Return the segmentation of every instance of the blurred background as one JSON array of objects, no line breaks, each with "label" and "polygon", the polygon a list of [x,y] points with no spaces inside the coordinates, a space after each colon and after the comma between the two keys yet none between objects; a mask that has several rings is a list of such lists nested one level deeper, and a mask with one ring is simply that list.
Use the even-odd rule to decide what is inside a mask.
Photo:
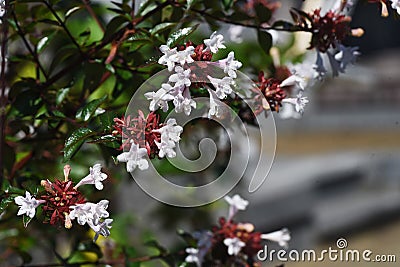
[{"label": "blurred background", "polygon": [[[343,237],[347,240],[349,249],[370,249],[375,254],[393,254],[399,257],[400,235],[400,34],[400,21],[394,15],[387,18],[380,17],[379,6],[360,1],[353,6],[353,27],[361,27],[366,31],[362,37],[349,40],[346,44],[360,47],[361,55],[355,66],[348,68],[346,73],[335,79],[329,78],[306,92],[311,101],[302,118],[284,120],[278,115],[274,116],[277,129],[277,149],[274,163],[266,181],[260,189],[253,194],[245,193],[249,182],[245,180],[234,190],[250,201],[249,209],[239,214],[238,218],[255,224],[258,231],[267,232],[286,227],[293,233],[289,249],[314,249],[320,251],[329,247],[336,248],[336,240]],[[147,205],[134,207],[127,202],[118,208],[122,211],[134,210],[148,227],[155,229],[207,227],[201,214],[210,219],[226,215],[226,206],[222,200],[210,206],[191,210],[168,207],[165,215],[171,219],[175,216],[188,218],[192,225],[177,221],[168,226],[160,213],[153,211],[161,209],[159,204],[133,185],[123,186],[120,191]],[[397,266],[399,263],[332,262],[327,261],[320,263],[286,263],[285,266]],[[308,11],[321,4],[326,10],[336,1],[305,1],[303,8]],[[288,16],[288,6],[301,6],[303,1],[285,1],[275,17]],[[299,51],[308,47],[309,36],[296,35]],[[255,33],[247,30],[240,35],[247,41],[255,40]],[[169,233],[164,233],[165,242],[171,241]],[[206,213],[203,209],[210,209],[212,214]],[[225,31],[229,34],[230,28],[226,26]],[[285,40],[284,34],[277,39]]]},{"label": "blurred background", "polygon": [[[283,119],[280,114],[274,114],[277,136],[275,159],[271,169],[265,167],[265,173],[269,173],[267,180],[255,193],[249,194],[247,190],[250,177],[245,177],[229,195],[238,193],[251,202],[247,210],[238,214],[237,221],[254,223],[257,231],[266,233],[286,227],[291,231],[290,249],[315,249],[319,251],[335,246],[338,238],[346,238],[349,249],[370,250],[375,254],[395,254],[400,257],[400,162],[400,21],[393,10],[388,18],[381,18],[379,4],[369,4],[365,1],[354,1],[352,27],[363,27],[366,33],[360,38],[351,38],[345,44],[360,47],[361,54],[355,66],[349,66],[345,73],[334,79],[330,75],[322,82],[318,82],[305,93],[310,100],[303,117],[296,119]],[[117,167],[110,161],[106,169],[111,175],[103,191],[111,201],[111,216],[114,220],[110,238],[98,240],[102,247],[110,248],[117,243],[125,247],[133,244],[135,251],[128,254],[133,256],[153,254],[143,246],[143,240],[157,239],[163,245],[171,250],[184,248],[185,244],[176,234],[177,228],[189,231],[211,228],[220,216],[227,216],[228,206],[223,199],[209,205],[196,208],[178,208],[162,204],[142,191],[121,165]],[[223,24],[220,31],[226,38],[227,46],[244,65],[242,71],[255,79],[258,73],[253,70],[270,62],[258,46],[256,32]],[[0,251],[9,245],[3,241],[10,237],[19,235],[35,256],[32,263],[52,262],[54,258],[45,245],[37,244],[29,236],[40,236],[43,232],[30,229],[43,227],[40,222],[32,222],[28,231],[18,229],[6,221],[0,233]],[[276,47],[290,47],[291,59],[306,52],[311,36],[304,34],[288,34],[273,32]],[[85,144],[72,162],[74,179],[86,175],[88,163],[100,157],[101,150]],[[335,0],[282,1],[282,6],[273,17],[290,19],[288,10],[291,6],[309,11],[319,6],[326,10],[336,4]],[[398,263],[326,262],[285,263],[285,266],[398,266]],[[67,255],[71,245],[68,232],[48,228],[48,236],[54,236],[55,249],[63,255]],[[57,172],[61,178],[62,168],[61,160],[57,159],[57,165],[50,161],[52,168],[37,163],[36,168],[53,178]],[[207,26],[201,25],[194,35],[199,41],[212,32]],[[77,32],[85,18],[81,14],[67,26]],[[128,99],[138,85],[128,83],[131,90],[123,93],[121,98]],[[0,266],[8,266],[20,260],[11,257],[4,262],[0,262]],[[103,10],[110,1],[92,1]],[[159,261],[143,264],[143,266],[163,266]],[[100,199],[100,193],[89,190],[93,199]],[[93,31],[91,38],[101,38],[101,31]],[[311,53],[305,59],[314,62],[316,55]],[[110,85],[106,84],[100,91],[108,93]],[[81,229],[78,233],[85,238],[90,235]],[[13,52],[19,50],[22,44],[9,48]],[[217,162],[224,163],[226,159],[221,154]],[[89,97],[93,100],[101,95],[97,92]],[[279,262],[262,264],[266,266],[277,266]],[[260,140],[254,139],[255,147]],[[39,181],[44,177],[33,177]],[[137,9],[141,1],[137,0]],[[21,67],[16,65],[12,69]]]}]

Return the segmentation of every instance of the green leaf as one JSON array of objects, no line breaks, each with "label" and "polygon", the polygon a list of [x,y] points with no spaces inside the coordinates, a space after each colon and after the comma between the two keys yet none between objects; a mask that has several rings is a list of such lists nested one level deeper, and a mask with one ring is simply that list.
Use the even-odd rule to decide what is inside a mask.
[{"label": "green leaf", "polygon": [[123,28],[125,23],[129,23],[129,19],[122,15],[120,15],[115,17],[107,24],[106,29],[103,38],[103,40],[107,40],[112,37],[112,35],[118,31],[119,29]]},{"label": "green leaf", "polygon": [[224,7],[225,11],[227,11],[233,6],[233,2],[235,1],[232,0],[222,0],[222,3]]},{"label": "green leaf", "polygon": [[96,123],[101,129],[101,131],[106,132],[111,132],[113,129],[114,122],[114,118],[118,116],[114,113],[115,112],[109,111],[106,112],[97,116]]},{"label": "green leaf", "polygon": [[76,114],[76,119],[83,121],[87,121],[96,114],[96,112],[99,107],[102,103],[104,103],[107,98],[107,95],[104,95],[102,98],[98,99],[96,99],[90,102],[83,107],[78,110]]},{"label": "green leaf", "polygon": [[66,118],[65,114],[58,110],[54,110],[50,113],[52,113],[52,115],[58,118]]},{"label": "green leaf", "polygon": [[258,34],[258,41],[261,47],[268,56],[269,54],[270,49],[272,46],[272,38],[271,34],[265,31],[260,31],[259,29]]},{"label": "green leaf", "polygon": [[14,202],[14,198],[16,197],[12,196],[9,196],[4,198],[3,198],[0,203],[0,214],[4,212],[4,211],[10,204]]},{"label": "green leaf", "polygon": [[84,70],[85,76],[84,80],[83,87],[85,90],[89,90],[89,92],[93,92],[96,88],[97,89],[100,84],[101,79],[103,75],[106,70],[105,65],[102,64],[97,62],[90,63],[86,62],[84,66]]},{"label": "green leaf", "polygon": [[25,193],[26,192],[22,189],[15,187],[14,187],[10,184],[8,180],[5,180],[3,184],[3,187],[4,193],[9,194],[13,194],[24,195]]},{"label": "green leaf", "polygon": [[168,250],[159,244],[158,241],[154,240],[150,240],[146,242],[145,243],[144,245],[148,247],[154,248],[158,250],[160,254],[164,254],[168,253]]},{"label": "green leaf", "polygon": [[85,141],[87,138],[95,134],[93,131],[88,128],[79,128],[72,133],[66,141],[65,144],[64,151],[63,149],[64,154],[64,158],[63,162],[67,162],[68,161],[73,157],[80,147]]},{"label": "green leaf", "polygon": [[272,24],[273,29],[274,28],[278,28],[287,30],[294,29],[296,26],[292,23],[286,21],[280,20],[276,21]]},{"label": "green leaf", "polygon": [[98,258],[101,258],[103,255],[99,246],[95,243],[90,240],[89,241],[85,241],[79,244],[77,248],[79,250],[77,251],[86,252],[90,252],[95,253]]},{"label": "green leaf", "polygon": [[67,95],[69,93],[70,89],[71,88],[63,88],[59,90],[56,95],[56,104],[57,106],[60,105]]},{"label": "green leaf", "polygon": [[181,229],[178,229],[177,232],[178,235],[185,240],[188,245],[188,246],[193,247],[197,247],[197,240],[189,233]]},{"label": "green leaf", "polygon": [[260,4],[256,4],[254,8],[255,8],[256,15],[259,23],[267,22],[271,19],[272,13],[270,9],[263,5],[264,4],[258,3]]},{"label": "green leaf", "polygon": [[166,44],[170,47],[171,47],[181,42],[196,30],[199,24],[198,24],[194,26],[181,29],[178,30],[172,33],[168,39]]},{"label": "green leaf", "polygon": [[65,20],[67,20],[72,14],[81,9],[81,7],[79,6],[75,6],[77,7],[74,7],[68,10],[65,14]]},{"label": "green leaf", "polygon": [[37,45],[37,51],[40,52],[46,47],[49,41],[49,37],[45,36],[47,37],[44,37],[40,40],[39,41]]},{"label": "green leaf", "polygon": [[164,22],[166,23],[162,23],[157,25],[153,28],[150,31],[151,34],[154,35],[161,32],[173,27],[178,23],[170,22]]},{"label": "green leaf", "polygon": [[38,20],[38,22],[40,22],[52,25],[59,26],[61,25],[58,23],[60,22],[49,19],[41,19],[43,20]]},{"label": "green leaf", "polygon": [[195,5],[198,0],[187,0],[187,9],[189,9],[193,6]]},{"label": "green leaf", "polygon": [[26,228],[32,219],[31,217],[24,215],[23,216],[23,224],[25,228]]}]

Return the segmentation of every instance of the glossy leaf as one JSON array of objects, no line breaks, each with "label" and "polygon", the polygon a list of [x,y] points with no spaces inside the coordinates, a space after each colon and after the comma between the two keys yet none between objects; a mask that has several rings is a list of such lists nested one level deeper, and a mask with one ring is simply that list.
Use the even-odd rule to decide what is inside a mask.
[{"label": "glossy leaf", "polygon": [[107,95],[104,95],[102,98],[98,99],[96,99],[90,102],[83,107],[78,110],[76,114],[76,119],[83,121],[87,121],[93,116],[96,114],[96,110],[98,109],[100,105],[106,101],[107,97]]},{"label": "glossy leaf", "polygon": [[162,23],[157,25],[153,28],[150,31],[151,34],[154,35],[158,33],[162,32],[175,26],[178,23],[170,22],[164,22],[166,23]]},{"label": "glossy leaf", "polygon": [[63,162],[66,162],[70,160],[78,150],[88,137],[94,135],[94,132],[88,128],[79,128],[72,133],[66,141],[65,144],[64,151],[63,149],[64,154],[64,158]]},{"label": "glossy leaf", "polygon": [[271,10],[262,4],[260,3],[259,3],[254,6],[255,10],[259,23],[268,22],[271,18],[272,14]]},{"label": "glossy leaf", "polygon": [[23,224],[25,228],[26,228],[31,221],[33,219],[31,217],[24,215],[23,216]]},{"label": "glossy leaf", "polygon": [[181,29],[178,30],[172,33],[169,37],[167,41],[167,45],[170,47],[171,47],[179,43],[180,43],[197,29],[198,25],[198,24],[194,26]]},{"label": "glossy leaf", "polygon": [[7,207],[12,203],[14,203],[14,198],[16,197],[12,196],[8,196],[4,198],[3,198],[0,203],[0,214],[2,214]]},{"label": "glossy leaf", "polygon": [[103,255],[101,250],[99,246],[95,243],[91,241],[87,241],[80,243],[77,248],[79,250],[77,251],[86,252],[90,252],[95,253],[98,258],[101,258]]},{"label": "glossy leaf", "polygon": [[258,41],[260,45],[266,54],[269,55],[270,48],[272,47],[272,38],[271,34],[265,31],[258,31]]},{"label": "glossy leaf", "polygon": [[56,105],[60,105],[68,94],[70,90],[70,88],[63,88],[59,90],[56,95]]}]

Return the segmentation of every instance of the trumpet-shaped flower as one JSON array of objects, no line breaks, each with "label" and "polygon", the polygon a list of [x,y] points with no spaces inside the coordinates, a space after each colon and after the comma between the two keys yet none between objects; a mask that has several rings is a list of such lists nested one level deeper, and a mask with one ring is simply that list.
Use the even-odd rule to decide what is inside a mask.
[{"label": "trumpet-shaped flower", "polygon": [[291,239],[290,233],[288,229],[284,228],[284,229],[266,234],[262,234],[261,237],[263,239],[272,241],[277,243],[281,246],[286,248],[288,247],[288,243]]},{"label": "trumpet-shaped flower", "polygon": [[173,87],[179,88],[185,86],[189,86],[191,85],[190,76],[191,70],[189,69],[184,70],[181,66],[178,66],[174,68],[176,73],[172,74],[169,78],[169,82],[175,83],[175,86]]},{"label": "trumpet-shaped flower", "polygon": [[103,181],[107,178],[107,174],[101,172],[101,168],[102,168],[101,164],[96,164],[92,167],[90,167],[89,174],[80,181],[75,187],[76,188],[77,188],[82,185],[87,184],[94,184],[97,190],[102,190],[103,188],[103,186],[102,181]]},{"label": "trumpet-shaped flower", "polygon": [[216,94],[220,99],[224,99],[228,96],[227,95],[232,93],[232,89],[231,86],[233,83],[233,79],[230,77],[225,77],[222,79],[214,78],[210,76],[207,76],[208,78],[215,88]]},{"label": "trumpet-shaped flower", "polygon": [[303,97],[302,93],[300,91],[299,94],[295,97],[297,98],[287,98],[283,100],[284,103],[288,103],[294,105],[296,112],[297,112],[303,115],[305,106],[309,103],[309,101],[307,97]]},{"label": "trumpet-shaped flower", "polygon": [[243,247],[245,246],[245,243],[240,240],[239,238],[235,237],[233,238],[227,238],[223,241],[224,243],[228,248],[228,254],[231,255],[238,255],[242,248]]},{"label": "trumpet-shaped flower", "polygon": [[148,164],[147,160],[144,158],[147,154],[147,149],[145,148],[140,148],[138,144],[132,143],[129,152],[124,152],[117,156],[117,160],[120,162],[125,162],[127,163],[126,167],[128,172],[132,172],[137,166],[140,170],[144,170],[147,169],[149,165]]},{"label": "trumpet-shaped flower", "polygon": [[177,48],[170,49],[167,45],[161,45],[159,49],[164,55],[160,57],[160,58],[158,61],[159,64],[165,65],[167,66],[169,71],[171,71],[174,69],[175,63],[176,54],[178,53]]},{"label": "trumpet-shaped flower", "polygon": [[25,214],[29,217],[32,218],[34,217],[36,212],[36,208],[41,204],[45,202],[44,200],[36,200],[27,190],[25,193],[25,197],[19,196],[15,197],[14,202],[19,206],[19,210],[17,214],[18,216],[21,215]]},{"label": "trumpet-shaped flower", "polygon": [[224,44],[223,35],[219,34],[216,33],[218,32],[213,32],[210,37],[209,39],[205,39],[204,42],[204,43],[207,47],[206,49],[211,51],[212,53],[216,53],[220,48],[224,49],[226,48]]},{"label": "trumpet-shaped flower", "polygon": [[194,52],[194,47],[192,46],[188,46],[183,50],[176,53],[170,56],[170,59],[175,62],[181,65],[182,66],[186,63],[190,63],[194,62],[194,58],[193,60],[192,56]]},{"label": "trumpet-shaped flower", "polygon": [[228,74],[230,78],[236,78],[237,76],[236,70],[237,71],[240,67],[241,69],[242,63],[239,61],[235,60],[233,51],[231,51],[226,58],[219,61],[220,65],[224,68],[224,73]]},{"label": "trumpet-shaped flower", "polygon": [[171,85],[167,84],[164,83],[160,89],[156,92],[149,92],[144,94],[145,97],[149,100],[151,100],[149,107],[150,111],[154,111],[160,108],[165,112],[168,110],[168,101],[172,100],[175,98],[168,92],[172,89]]}]

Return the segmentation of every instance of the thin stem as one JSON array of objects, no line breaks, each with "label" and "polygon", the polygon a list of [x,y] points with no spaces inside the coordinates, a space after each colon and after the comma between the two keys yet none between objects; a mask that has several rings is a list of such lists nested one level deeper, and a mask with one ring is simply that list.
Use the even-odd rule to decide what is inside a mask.
[{"label": "thin stem", "polygon": [[66,26],[66,25],[58,15],[49,2],[46,1],[48,0],[43,0],[43,2],[54,16],[57,20],[61,27],[62,27],[69,37],[74,45],[77,47],[81,54],[83,54],[83,53],[80,46],[75,39],[71,33]]},{"label": "thin stem", "polygon": [[[121,36],[127,36],[126,32],[131,32],[132,30],[127,28],[123,28],[114,34],[108,39],[103,41],[99,44],[88,51],[85,56],[82,57],[75,60],[70,64],[63,69],[58,72],[53,76],[49,78],[46,82],[39,85],[40,88],[46,88],[54,83],[68,73],[73,69],[75,69],[77,65],[81,64],[84,60],[89,58],[98,52],[103,48],[109,44],[116,40],[120,40]],[[163,2],[162,4],[158,4],[158,6],[144,16],[134,19],[132,23],[134,26],[139,24],[157,12],[170,4],[169,2]]]},{"label": "thin stem", "polygon": [[25,37],[25,34],[22,29],[18,22],[18,20],[14,11],[15,10],[11,10],[11,14],[17,28],[17,32],[18,34],[21,38],[25,46],[33,57],[38,68],[43,74],[47,81],[48,77],[48,76],[44,68],[41,64],[38,57],[38,54],[34,51]]},{"label": "thin stem", "polygon": [[[245,23],[237,21],[234,21],[222,16],[216,16],[212,14],[210,14],[203,10],[196,9],[191,8],[189,11],[202,15],[202,16],[210,18],[217,21],[229,24],[242,26],[244,27],[256,29],[261,30],[272,30],[290,32],[311,32],[311,29],[303,28],[277,28],[270,26],[266,26],[250,24]],[[176,2],[173,2],[174,5],[180,7],[184,7],[184,5]]]},{"label": "thin stem", "polygon": [[96,22],[98,26],[99,26],[103,33],[105,32],[105,29],[100,20],[92,8],[89,2],[89,0],[82,0],[82,1],[85,6],[85,7],[89,13]]},{"label": "thin stem", "polygon": [[0,187],[1,189],[4,179],[4,158],[5,150],[4,152],[5,144],[5,138],[6,116],[6,107],[7,103],[6,90],[6,79],[5,75],[7,46],[8,30],[8,19],[7,21],[8,14],[9,0],[4,0],[5,8],[5,13],[2,19],[2,23],[1,54],[1,71],[0,75],[1,81],[0,109]]},{"label": "thin stem", "polygon": [[[72,263],[68,263],[68,266],[79,266],[91,264],[100,265],[111,265],[111,266],[119,264],[124,264],[127,262],[133,263],[144,262],[152,261],[153,260],[165,258],[169,254],[162,254],[158,255],[146,256],[135,258],[122,259],[106,261],[101,261],[101,260],[93,262],[94,261],[84,261]],[[18,267],[52,267],[65,266],[65,263],[49,263],[51,264],[47,264],[25,265],[21,265]]]}]

